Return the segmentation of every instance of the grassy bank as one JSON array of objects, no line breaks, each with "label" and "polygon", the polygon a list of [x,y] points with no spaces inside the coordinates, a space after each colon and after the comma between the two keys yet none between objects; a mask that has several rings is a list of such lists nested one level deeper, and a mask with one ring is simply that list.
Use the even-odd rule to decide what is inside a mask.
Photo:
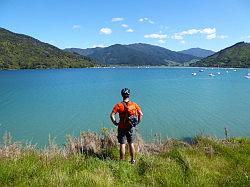
[{"label": "grassy bank", "polygon": [[250,186],[250,138],[232,138],[225,140],[220,140],[209,137],[197,136],[189,143],[184,142],[177,140],[169,140],[163,141],[157,138],[151,143],[144,143],[140,137],[137,138],[136,147],[138,152],[137,157],[137,164],[131,165],[128,161],[119,161],[119,154],[117,145],[115,132],[103,129],[101,134],[97,134],[89,132],[81,133],[78,138],[67,136],[64,148],[59,148],[50,137],[48,146],[43,149],[38,149],[34,146],[29,144],[24,145],[17,142],[13,142],[9,134],[6,134],[0,148],[0,186],[18,185],[23,186],[30,185],[53,186],[118,186],[122,185],[137,186],[157,186],[162,185],[181,186],[185,185],[194,186]]}]

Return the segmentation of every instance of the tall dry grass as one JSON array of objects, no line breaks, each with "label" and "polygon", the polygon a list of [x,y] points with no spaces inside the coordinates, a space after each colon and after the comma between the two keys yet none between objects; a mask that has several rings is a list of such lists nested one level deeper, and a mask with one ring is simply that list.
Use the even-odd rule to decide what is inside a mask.
[{"label": "tall dry grass", "polygon": [[100,133],[88,132],[81,132],[78,137],[67,135],[65,145],[61,147],[57,145],[54,138],[49,136],[48,143],[44,148],[40,148],[30,143],[14,142],[9,132],[4,134],[3,140],[0,146],[0,186],[11,186],[15,185],[24,186],[122,186],[130,186],[250,186],[250,138],[227,138],[222,140],[214,138],[201,136],[195,137],[191,144],[179,140],[171,139],[163,140],[160,135],[156,134],[152,142],[146,142],[137,134],[135,143],[137,151],[137,163],[133,166],[127,162],[119,161],[119,147],[116,136],[116,130],[103,128]]},{"label": "tall dry grass", "polygon": [[[54,138],[49,135],[48,144],[43,148],[38,148],[36,144],[34,145],[29,142],[25,142],[27,143],[13,141],[13,139],[10,132],[6,132],[3,138],[3,143],[0,147],[0,158],[10,158],[17,157],[25,153],[34,151],[38,152],[43,155],[47,156],[60,155],[66,157],[73,155],[80,154],[93,155],[97,155],[101,154],[105,150],[119,148],[119,144],[117,140],[117,133],[115,129],[111,129],[103,128],[99,134],[95,132],[80,132],[80,136],[76,137],[67,134],[66,138],[65,143],[63,147],[58,146]],[[171,150],[171,148],[178,146],[190,146],[189,144],[178,140],[173,139],[161,140],[160,136],[156,134],[153,142],[145,142],[137,132],[134,144],[135,144],[136,152],[143,155],[159,154]]]}]

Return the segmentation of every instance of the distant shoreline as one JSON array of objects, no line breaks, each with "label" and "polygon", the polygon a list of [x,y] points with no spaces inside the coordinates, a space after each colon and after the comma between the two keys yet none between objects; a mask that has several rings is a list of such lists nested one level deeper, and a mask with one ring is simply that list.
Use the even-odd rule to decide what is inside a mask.
[{"label": "distant shoreline", "polygon": [[76,68],[44,68],[28,69],[22,68],[24,69],[0,69],[0,73],[2,71],[10,71],[27,70],[54,70],[71,69],[107,69],[124,68],[132,68],[137,69],[142,68],[146,69],[155,68],[174,68],[181,69],[185,68],[196,69],[202,68],[203,69],[212,69],[210,68],[219,69],[249,69],[250,67],[217,67],[200,67],[182,66],[94,66],[96,67],[92,67]]}]

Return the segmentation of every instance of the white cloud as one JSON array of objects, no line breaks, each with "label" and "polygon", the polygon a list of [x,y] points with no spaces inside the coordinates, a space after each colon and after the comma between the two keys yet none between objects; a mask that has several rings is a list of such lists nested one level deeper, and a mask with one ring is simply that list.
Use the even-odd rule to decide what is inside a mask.
[{"label": "white cloud", "polygon": [[166,41],[162,39],[158,40],[158,42],[162,44],[165,43],[166,43]]},{"label": "white cloud", "polygon": [[206,36],[206,40],[207,38],[208,40],[216,38],[216,33],[212,33],[214,34],[210,34]]},{"label": "white cloud", "polygon": [[130,27],[126,24],[121,24],[122,27],[126,28]]},{"label": "white cloud", "polygon": [[166,30],[169,28],[168,26],[160,25],[160,28]]},{"label": "white cloud", "polygon": [[[170,37],[173,39],[179,40],[183,40],[185,36],[190,35],[198,34],[202,34],[206,35],[206,39],[212,39],[216,38],[216,28],[206,28],[202,29],[191,29],[177,33],[174,33],[174,35]],[[223,36],[222,34],[221,36],[225,38],[224,34]]]},{"label": "white cloud", "polygon": [[196,29],[190,29],[186,31],[182,31],[182,32],[178,34],[182,36],[187,35],[191,35],[196,34],[200,32],[200,30]]},{"label": "white cloud", "polygon": [[172,36],[171,37],[172,39],[181,40],[183,40],[183,36],[180,35],[176,33]]},{"label": "white cloud", "polygon": [[117,17],[116,18],[112,18],[111,21],[112,22],[117,22],[125,20],[123,19],[125,18]]},{"label": "white cloud", "polygon": [[187,43],[183,40],[180,42],[183,44]]},{"label": "white cloud", "polygon": [[99,44],[91,46],[94,48],[98,47],[102,48],[106,47],[106,46],[102,44]]},{"label": "white cloud", "polygon": [[109,28],[101,28],[99,32],[101,34],[110,35],[112,32],[113,31]]},{"label": "white cloud", "polygon": [[166,39],[167,37],[167,35],[165,34],[160,34],[154,33],[152,34],[144,35],[145,38],[160,39],[158,40]]},{"label": "white cloud", "polygon": [[134,32],[134,30],[130,28],[125,31],[127,32]]},{"label": "white cloud", "polygon": [[154,24],[155,22],[146,17],[145,18],[141,18],[137,21],[142,22],[147,22],[151,24]]},{"label": "white cloud", "polygon": [[147,21],[151,24],[154,24],[155,22],[151,20],[149,20]]},{"label": "white cloud", "polygon": [[218,35],[217,38],[221,39],[225,39],[229,37],[226,35]]},{"label": "white cloud", "polygon": [[82,27],[79,25],[73,25],[72,28],[73,30],[80,29]]},{"label": "white cloud", "polygon": [[202,30],[200,30],[200,32],[208,35],[212,35],[212,34],[216,33],[216,28],[206,28]]}]

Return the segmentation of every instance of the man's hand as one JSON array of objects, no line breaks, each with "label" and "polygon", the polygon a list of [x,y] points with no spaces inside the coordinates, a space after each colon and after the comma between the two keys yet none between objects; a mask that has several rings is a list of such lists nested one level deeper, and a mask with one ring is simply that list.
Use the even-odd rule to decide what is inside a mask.
[{"label": "man's hand", "polygon": [[141,110],[138,112],[138,124],[141,122],[143,114]]},{"label": "man's hand", "polygon": [[110,116],[110,118],[112,122],[115,126],[119,126],[117,125],[120,123],[116,122],[115,116],[115,113],[111,113]]}]

